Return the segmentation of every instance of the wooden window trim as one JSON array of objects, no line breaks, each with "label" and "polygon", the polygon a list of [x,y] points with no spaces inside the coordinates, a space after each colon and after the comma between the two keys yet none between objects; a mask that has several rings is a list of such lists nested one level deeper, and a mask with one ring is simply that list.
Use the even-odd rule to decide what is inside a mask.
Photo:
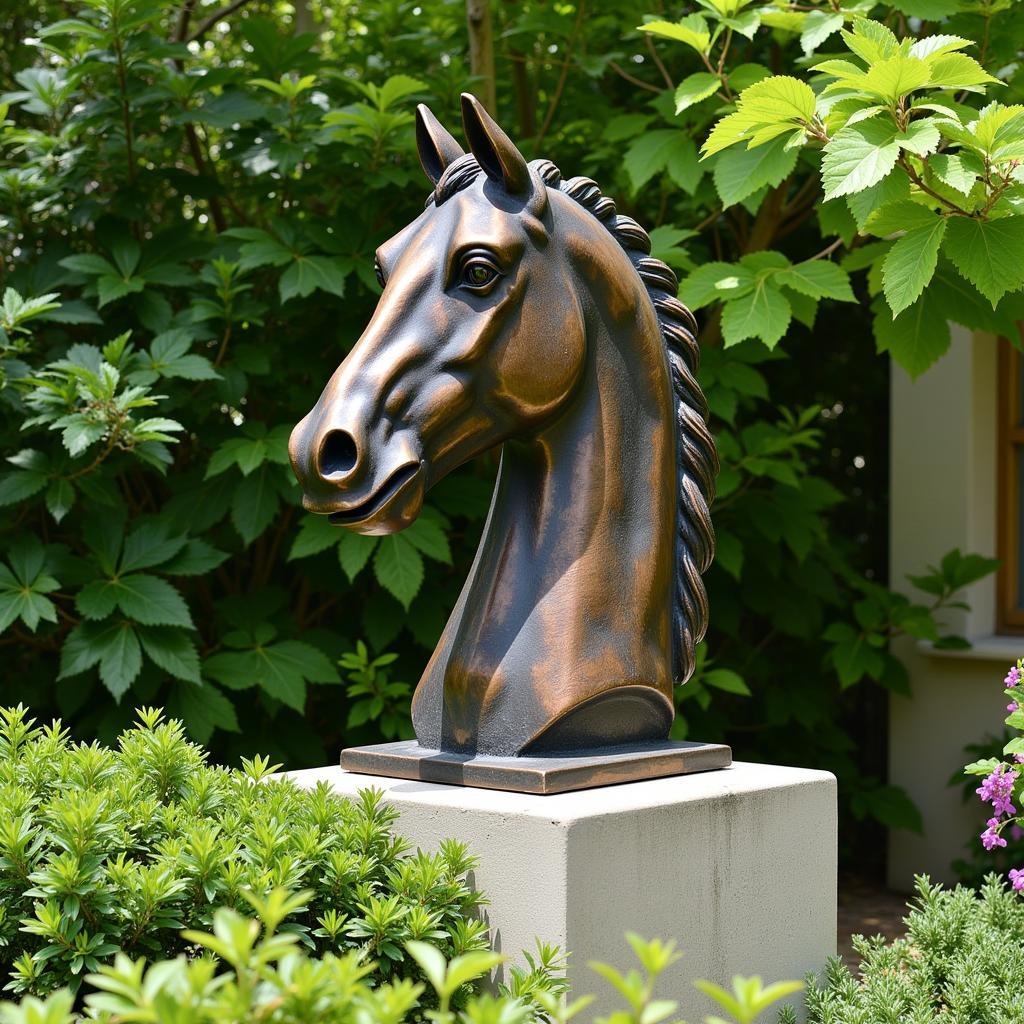
[{"label": "wooden window trim", "polygon": [[1018,447],[1024,446],[1024,411],[1020,407],[1021,388],[1020,384],[1021,352],[1005,339],[999,339],[998,351],[999,394],[998,399],[997,518],[997,554],[1001,562],[997,574],[997,632],[1011,634],[1024,634],[1024,604],[1017,592],[1020,561],[1020,510],[1018,506],[1020,494]]}]

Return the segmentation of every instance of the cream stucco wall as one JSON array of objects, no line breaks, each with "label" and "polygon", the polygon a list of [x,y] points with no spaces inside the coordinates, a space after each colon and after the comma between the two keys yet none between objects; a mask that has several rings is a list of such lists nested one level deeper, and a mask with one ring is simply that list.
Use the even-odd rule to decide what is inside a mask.
[{"label": "cream stucco wall", "polygon": [[[893,363],[891,385],[890,581],[894,588],[920,599],[905,577],[937,562],[951,548],[994,556],[996,543],[997,339],[954,326],[950,352],[916,381]],[[995,583],[992,578],[974,585],[965,593],[970,612],[953,611],[945,617],[949,628],[970,638],[974,648],[964,652],[937,652],[903,637],[893,647],[909,669],[913,699],[895,696],[890,699],[889,778],[906,789],[922,811],[925,831],[921,837],[902,830],[891,833],[889,851],[889,882],[895,888],[910,889],[915,873],[927,872],[935,879],[952,880],[951,861],[964,853],[964,842],[984,827],[981,805],[964,805],[959,791],[946,784],[964,763],[963,746],[1000,729],[1002,705],[999,683],[1006,665],[1024,651],[1024,638],[995,637]]]}]

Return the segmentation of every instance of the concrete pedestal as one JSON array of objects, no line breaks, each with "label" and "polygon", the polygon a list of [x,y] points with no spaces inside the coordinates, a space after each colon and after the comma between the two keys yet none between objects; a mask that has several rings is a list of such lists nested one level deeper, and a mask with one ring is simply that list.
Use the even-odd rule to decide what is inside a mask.
[{"label": "concrete pedestal", "polygon": [[448,836],[466,841],[481,863],[472,882],[490,898],[485,912],[496,948],[516,960],[540,938],[571,951],[570,976],[576,995],[591,991],[600,998],[586,1018],[618,1008],[618,999],[605,982],[586,968],[589,960],[604,960],[622,968],[635,965],[623,933],[675,940],[685,956],[664,978],[657,995],[679,1001],[679,1016],[696,1023],[713,1010],[709,1001],[691,986],[697,977],[728,985],[733,974],[759,974],[767,981],[801,979],[809,971],[819,971],[836,948],[837,815],[835,778],[827,772],[738,762],[729,769],[554,795],[539,796],[352,774],[335,767],[289,773],[294,782],[308,787],[323,779],[345,795],[373,785],[401,814],[396,830],[416,846],[433,851]]}]

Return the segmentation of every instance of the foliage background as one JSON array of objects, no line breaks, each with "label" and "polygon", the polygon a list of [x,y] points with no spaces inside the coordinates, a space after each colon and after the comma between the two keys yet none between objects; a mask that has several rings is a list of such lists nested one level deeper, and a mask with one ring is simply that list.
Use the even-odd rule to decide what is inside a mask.
[{"label": "foliage background", "polygon": [[[683,299],[702,306],[705,385],[724,464],[715,511],[720,554],[708,577],[713,621],[696,678],[679,691],[677,734],[729,740],[742,755],[826,767],[841,776],[844,813],[876,823],[914,828],[917,814],[902,792],[883,784],[886,690],[905,690],[906,675],[885,647],[894,632],[940,638],[935,612],[992,563],[956,554],[921,578],[917,604],[886,590],[887,350],[916,374],[942,353],[938,287],[917,306],[929,316],[892,319],[880,303],[882,250],[853,222],[853,200],[822,203],[819,138],[727,148],[701,162],[698,148],[740,92],[770,73],[828,84],[807,68],[846,49],[838,32],[868,14],[902,38],[957,33],[982,43],[969,51],[1003,81],[1001,101],[1016,97],[1020,16],[1009,2],[935,2],[652,5],[646,12],[619,0],[494,4],[493,78],[471,74],[465,6],[453,0],[311,3],[93,0],[71,5],[35,1],[7,8],[0,52],[6,114],[0,148],[0,284],[3,288],[0,419],[7,470],[0,478],[0,641],[5,659],[0,701],[61,715],[77,735],[112,739],[140,702],[163,704],[224,759],[263,750],[292,768],[332,759],[341,745],[408,733],[408,697],[463,582],[487,508],[495,459],[464,467],[433,491],[423,519],[407,533],[379,542],[341,535],[301,512],[285,454],[286,435],[359,335],[377,300],[372,251],[420,210],[426,186],[413,153],[411,108],[422,99],[454,129],[460,90],[495,91],[499,119],[527,152],[594,178],[652,233],[656,253],[680,271]],[[707,264],[776,273],[768,249],[826,276],[811,288],[765,286],[724,293]],[[1014,314],[1012,294],[992,314],[976,299],[970,326],[1003,327]],[[862,828],[845,853],[865,865],[881,855],[875,832]],[[986,84],[941,93],[962,112],[985,102]],[[835,136],[843,124],[824,111],[814,130]],[[999,202],[1016,201],[1011,177]]]}]

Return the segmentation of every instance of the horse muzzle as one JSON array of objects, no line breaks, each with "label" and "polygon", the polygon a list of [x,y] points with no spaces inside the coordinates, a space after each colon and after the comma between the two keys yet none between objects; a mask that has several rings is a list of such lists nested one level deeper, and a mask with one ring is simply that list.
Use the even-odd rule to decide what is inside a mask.
[{"label": "horse muzzle", "polygon": [[312,512],[327,515],[331,523],[365,534],[388,534],[402,530],[414,521],[422,508],[426,486],[426,465],[405,434],[394,435],[376,452],[367,441],[357,441],[358,433],[341,429],[318,430],[311,413],[294,428],[289,441],[289,454],[293,469],[303,491],[303,507]]}]

